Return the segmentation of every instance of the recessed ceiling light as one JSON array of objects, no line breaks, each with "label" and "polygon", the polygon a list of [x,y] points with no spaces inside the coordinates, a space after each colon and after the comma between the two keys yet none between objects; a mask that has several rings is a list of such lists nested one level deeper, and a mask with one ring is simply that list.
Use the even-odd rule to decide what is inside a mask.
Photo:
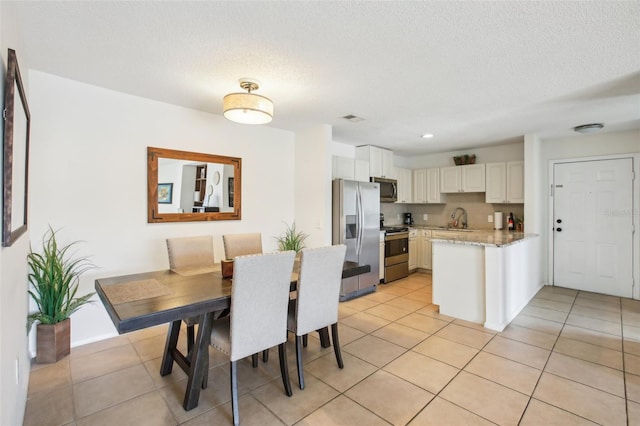
[{"label": "recessed ceiling light", "polygon": [[585,133],[585,134],[598,132],[599,131],[604,127],[604,124],[600,123],[590,123],[592,124],[587,124],[576,126],[573,130],[580,133]]},{"label": "recessed ceiling light", "polygon": [[342,117],[342,118],[354,123],[359,122],[364,120],[364,118],[350,114]]},{"label": "recessed ceiling light", "polygon": [[425,133],[427,134],[423,134],[421,137],[426,139],[431,138],[434,136],[434,135],[430,133]]}]

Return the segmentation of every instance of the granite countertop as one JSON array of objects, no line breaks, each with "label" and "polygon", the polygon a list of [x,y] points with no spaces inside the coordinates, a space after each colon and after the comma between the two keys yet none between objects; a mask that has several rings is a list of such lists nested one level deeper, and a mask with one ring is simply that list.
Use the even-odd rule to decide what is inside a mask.
[{"label": "granite countertop", "polygon": [[449,231],[444,230],[440,235],[431,238],[431,242],[441,242],[465,245],[492,246],[497,247],[501,247],[513,244],[540,236],[538,234],[534,234],[518,232],[513,232],[501,230],[491,231],[484,230],[457,232],[453,230]]}]

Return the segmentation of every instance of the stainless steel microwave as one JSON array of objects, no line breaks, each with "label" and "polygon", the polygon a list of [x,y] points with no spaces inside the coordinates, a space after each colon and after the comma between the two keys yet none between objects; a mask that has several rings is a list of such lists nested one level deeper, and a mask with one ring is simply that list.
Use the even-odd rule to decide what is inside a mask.
[{"label": "stainless steel microwave", "polygon": [[369,179],[373,182],[379,183],[380,191],[380,202],[389,202],[389,203],[397,201],[397,182],[395,179],[372,177]]}]

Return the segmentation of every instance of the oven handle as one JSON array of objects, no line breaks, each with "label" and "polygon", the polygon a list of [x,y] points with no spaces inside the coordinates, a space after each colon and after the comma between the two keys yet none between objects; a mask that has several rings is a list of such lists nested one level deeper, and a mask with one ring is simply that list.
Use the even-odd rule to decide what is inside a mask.
[{"label": "oven handle", "polygon": [[398,240],[403,239],[407,239],[408,241],[409,235],[408,237],[408,232],[399,232],[401,233],[396,233],[386,234],[385,237],[385,241]]}]

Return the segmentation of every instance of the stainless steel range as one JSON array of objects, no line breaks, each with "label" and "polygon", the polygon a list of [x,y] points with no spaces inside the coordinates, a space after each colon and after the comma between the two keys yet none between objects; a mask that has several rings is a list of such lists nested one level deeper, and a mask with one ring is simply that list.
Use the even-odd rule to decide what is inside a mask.
[{"label": "stainless steel range", "polygon": [[393,226],[382,226],[381,229],[385,232],[384,281],[386,283],[408,276],[409,244],[409,233],[407,227]]}]

